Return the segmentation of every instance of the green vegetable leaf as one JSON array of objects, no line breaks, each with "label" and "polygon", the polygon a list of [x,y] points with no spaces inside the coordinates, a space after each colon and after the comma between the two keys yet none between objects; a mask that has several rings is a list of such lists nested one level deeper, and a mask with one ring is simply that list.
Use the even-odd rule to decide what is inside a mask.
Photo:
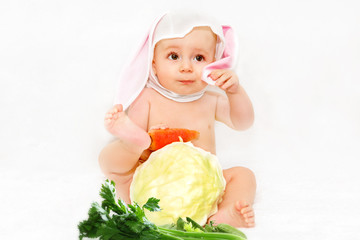
[{"label": "green vegetable leaf", "polygon": [[197,223],[197,222],[193,220],[189,217],[186,217],[187,222],[190,223],[191,223],[191,224],[194,229],[198,229],[204,232],[206,230],[201,226]]},{"label": "green vegetable leaf", "polygon": [[126,205],[122,200],[116,201],[116,192],[115,185],[114,181],[106,180],[104,184],[102,185],[100,193],[100,196],[104,199],[101,206],[109,212],[111,210],[117,213],[118,214],[123,214],[128,213]]},{"label": "green vegetable leaf", "polygon": [[184,226],[185,231],[188,232],[204,232],[198,228],[195,227],[191,224],[193,223],[186,223]]},{"label": "green vegetable leaf", "polygon": [[156,211],[160,211],[161,210],[158,204],[160,200],[153,197],[151,198],[149,198],[147,202],[144,204],[143,208],[144,208],[152,212]]},{"label": "green vegetable leaf", "polygon": [[176,229],[179,230],[185,231],[185,224],[186,222],[180,217],[179,217],[176,224]]},{"label": "green vegetable leaf", "polygon": [[214,227],[214,222],[212,221],[210,221],[210,223],[205,225],[205,227],[204,225],[205,232],[217,232],[217,230],[215,226]]},{"label": "green vegetable leaf", "polygon": [[107,224],[110,224],[109,218],[110,218],[106,210],[102,208],[99,204],[95,202],[89,210],[88,215],[89,215],[88,219],[83,221],[79,223],[78,227],[80,232],[80,234],[79,238],[81,239],[84,237],[94,238],[102,236],[101,230],[106,227]]},{"label": "green vegetable leaf", "polygon": [[[90,238],[97,238],[101,240],[131,240],[135,239],[144,240],[177,240],[194,239],[233,240],[245,240],[246,236],[232,228],[225,225],[221,225],[213,226],[212,223],[208,224],[204,228],[190,218],[186,218],[187,222],[179,218],[176,224],[169,224],[165,226],[159,227],[149,221],[145,216],[144,209],[151,211],[160,211],[159,200],[155,198],[150,198],[144,206],[140,207],[137,203],[127,205],[120,199],[116,201],[115,182],[106,180],[101,189],[100,196],[104,199],[100,204],[96,202],[92,203],[91,207],[88,212],[88,219],[81,221],[78,225],[80,240],[85,237]],[[220,230],[225,233],[219,233]]]}]

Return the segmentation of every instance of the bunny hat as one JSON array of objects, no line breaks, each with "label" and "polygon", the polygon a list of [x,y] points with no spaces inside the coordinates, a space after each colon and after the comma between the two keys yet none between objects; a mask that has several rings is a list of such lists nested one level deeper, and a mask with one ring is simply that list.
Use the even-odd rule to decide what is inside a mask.
[{"label": "bunny hat", "polygon": [[205,92],[206,88],[196,93],[188,95],[181,95],[173,92],[161,86],[152,70],[152,63],[154,51],[156,43],[163,39],[181,38],[191,32],[194,27],[206,26],[210,27],[213,33],[217,35],[217,41],[215,57],[216,61],[204,67],[202,75],[202,80],[206,82],[210,85],[214,85],[214,81],[209,76],[212,71],[216,69],[225,69],[232,68],[234,64],[234,53],[236,52],[235,37],[233,30],[230,26],[223,26],[219,24],[212,18],[208,16],[196,14],[192,14],[180,12],[173,12],[164,14],[157,18],[154,22],[136,54],[125,68],[122,73],[119,80],[114,101],[114,104],[122,104],[126,110],[130,105],[138,96],[145,87],[150,87],[169,99],[180,102],[189,102],[199,99]]}]

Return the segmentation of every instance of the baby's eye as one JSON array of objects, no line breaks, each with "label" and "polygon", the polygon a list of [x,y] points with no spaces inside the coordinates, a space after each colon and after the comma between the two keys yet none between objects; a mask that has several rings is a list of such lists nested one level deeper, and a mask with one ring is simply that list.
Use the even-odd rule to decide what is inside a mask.
[{"label": "baby's eye", "polygon": [[170,55],[169,53],[168,59],[172,60],[176,60],[180,57],[175,53],[171,53]]},{"label": "baby's eye", "polygon": [[204,56],[200,55],[197,55],[194,59],[199,62],[204,61]]}]

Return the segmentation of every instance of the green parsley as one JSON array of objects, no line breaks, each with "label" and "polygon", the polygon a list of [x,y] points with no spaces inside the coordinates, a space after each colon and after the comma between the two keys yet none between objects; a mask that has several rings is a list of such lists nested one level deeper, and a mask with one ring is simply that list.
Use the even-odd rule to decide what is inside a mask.
[{"label": "green parsley", "polygon": [[88,219],[82,221],[78,224],[79,234],[79,239],[90,238],[97,238],[101,240],[132,240],[136,239],[143,240],[191,240],[202,239],[225,240],[245,240],[246,236],[240,231],[226,224],[213,225],[213,223],[207,224],[203,227],[189,218],[184,219],[179,218],[176,224],[171,224],[164,226],[157,226],[149,221],[145,216],[144,209],[151,211],[160,211],[159,203],[159,199],[150,198],[141,208],[137,203],[126,205],[124,201],[120,199],[116,200],[115,183],[107,179],[101,188],[100,195],[103,199],[102,203],[93,202],[88,212]]}]

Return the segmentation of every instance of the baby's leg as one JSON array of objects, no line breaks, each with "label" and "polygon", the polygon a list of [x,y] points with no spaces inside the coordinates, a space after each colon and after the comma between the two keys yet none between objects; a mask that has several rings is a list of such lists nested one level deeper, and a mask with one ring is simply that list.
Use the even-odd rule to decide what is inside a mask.
[{"label": "baby's leg", "polygon": [[139,164],[139,154],[133,152],[128,150],[121,141],[117,140],[104,147],[104,148],[101,152],[99,158],[99,163],[102,171],[107,178],[114,181],[117,194],[117,197],[119,197],[127,203],[130,203],[129,193],[129,189],[132,179],[132,177],[136,169]]},{"label": "baby's leg", "polygon": [[256,188],[256,184],[255,177],[252,171],[246,168],[241,167],[229,168],[231,169],[224,170],[224,176],[226,180],[227,185],[225,191],[222,202],[218,205],[218,212],[209,218],[209,221],[213,221],[217,224],[222,223],[226,223],[231,225],[235,227],[252,227],[255,225],[254,216],[254,212],[252,206],[255,196]]},{"label": "baby's leg", "polygon": [[118,196],[122,198],[125,202],[130,203],[129,194],[129,187],[131,183],[132,177],[135,170],[139,164],[139,159],[144,151],[149,147],[151,141],[149,136],[146,131],[142,129],[132,122],[122,110],[122,105],[116,105],[113,109],[108,112],[105,118],[105,126],[109,132],[115,136],[118,139],[106,146],[101,152],[99,158],[99,164],[106,177],[114,181],[115,183]]}]

